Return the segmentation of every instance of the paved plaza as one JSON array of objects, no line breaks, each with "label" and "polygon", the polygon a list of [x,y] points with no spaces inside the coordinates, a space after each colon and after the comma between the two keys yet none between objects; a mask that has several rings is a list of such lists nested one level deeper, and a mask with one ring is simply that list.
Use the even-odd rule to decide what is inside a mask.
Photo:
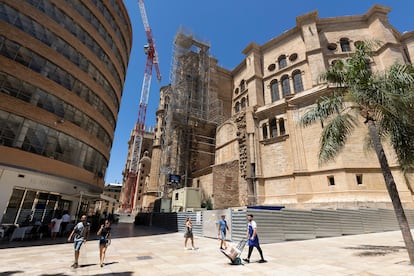
[{"label": "paved plaza", "polygon": [[[254,262],[260,258],[255,248],[250,263],[242,265],[232,265],[227,257],[219,251],[219,241],[209,238],[195,237],[196,250],[184,250],[184,239],[182,233],[168,233],[161,229],[147,227],[124,223],[112,226],[114,237],[107,253],[106,264],[102,269],[99,264],[98,240],[90,240],[82,247],[79,262],[80,267],[76,269],[69,267],[73,262],[73,243],[66,243],[63,237],[53,242],[49,239],[33,241],[0,242],[0,275],[158,275],[270,275],[359,275],[363,276],[374,275],[414,275],[414,266],[409,265],[408,258],[400,231],[318,239],[267,244],[261,245],[267,262],[262,264]],[[242,257],[246,256],[248,248],[244,248]]]}]

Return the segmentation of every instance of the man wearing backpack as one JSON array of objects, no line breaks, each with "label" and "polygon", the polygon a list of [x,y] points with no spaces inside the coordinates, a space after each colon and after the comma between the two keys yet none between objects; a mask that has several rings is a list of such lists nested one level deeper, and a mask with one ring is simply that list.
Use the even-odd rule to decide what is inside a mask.
[{"label": "man wearing backpack", "polygon": [[68,242],[69,241],[74,237],[74,244],[75,254],[74,252],[75,261],[73,265],[72,264],[73,269],[78,267],[78,261],[79,257],[80,249],[83,243],[85,243],[89,236],[90,227],[90,223],[89,223],[85,220],[87,219],[86,215],[82,215],[81,220],[78,224],[77,223],[68,238]]}]

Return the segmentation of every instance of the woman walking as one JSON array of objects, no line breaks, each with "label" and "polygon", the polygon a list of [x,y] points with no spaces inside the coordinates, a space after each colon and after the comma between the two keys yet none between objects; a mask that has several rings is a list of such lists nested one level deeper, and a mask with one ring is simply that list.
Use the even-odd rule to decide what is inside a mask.
[{"label": "woman walking", "polygon": [[97,233],[97,234],[99,237],[99,241],[100,261],[100,266],[103,267],[104,263],[103,264],[107,247],[110,245],[111,241],[111,230],[110,223],[108,219],[106,219],[104,224],[102,225],[101,226]]},{"label": "woman walking", "polygon": [[194,242],[192,229],[192,225],[191,218],[189,217],[187,217],[186,224],[186,231],[184,235],[185,239],[185,245],[184,249],[187,249],[187,243],[188,239],[191,239],[191,243],[192,245],[191,249],[194,250]]}]

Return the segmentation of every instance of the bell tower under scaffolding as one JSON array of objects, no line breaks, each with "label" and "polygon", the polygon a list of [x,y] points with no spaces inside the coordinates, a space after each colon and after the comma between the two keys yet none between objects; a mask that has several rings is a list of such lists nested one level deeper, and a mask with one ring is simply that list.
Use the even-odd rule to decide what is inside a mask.
[{"label": "bell tower under scaffolding", "polygon": [[180,177],[181,181],[176,187],[191,187],[193,177],[208,173],[214,163],[215,155],[215,135],[217,126],[224,121],[223,103],[218,94],[218,83],[215,72],[215,59],[210,56],[209,51],[210,47],[209,43],[197,39],[191,32],[180,28],[175,37],[170,79],[171,83],[170,88],[165,91],[164,115],[162,119],[163,130],[160,139],[161,152],[160,177],[158,181],[159,190],[164,197],[167,195],[170,184],[168,176],[172,174]]}]

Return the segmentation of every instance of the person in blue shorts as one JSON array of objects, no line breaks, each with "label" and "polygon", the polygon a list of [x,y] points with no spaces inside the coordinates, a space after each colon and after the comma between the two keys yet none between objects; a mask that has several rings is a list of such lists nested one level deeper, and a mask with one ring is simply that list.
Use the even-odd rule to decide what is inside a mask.
[{"label": "person in blue shorts", "polygon": [[225,215],[221,215],[221,218],[218,223],[218,238],[220,241],[220,249],[224,250],[227,248],[226,243],[226,231],[230,230],[225,219]]},{"label": "person in blue shorts", "polygon": [[99,242],[100,260],[100,266],[103,267],[104,265],[104,260],[107,247],[111,244],[111,231],[110,222],[107,218],[102,226],[100,228],[97,233],[99,237]]},{"label": "person in blue shorts", "polygon": [[90,226],[90,224],[86,221],[87,219],[86,215],[82,215],[81,220],[80,222],[76,224],[69,236],[67,241],[70,241],[73,236],[74,240],[74,246],[75,254],[74,252],[75,261],[73,265],[72,264],[73,269],[78,267],[78,262],[80,251],[82,244],[86,242],[89,236]]},{"label": "person in blue shorts", "polygon": [[247,217],[248,223],[246,236],[248,239],[248,245],[249,247],[248,254],[247,258],[243,259],[244,261],[248,263],[250,262],[250,258],[254,247],[256,247],[259,253],[261,258],[258,263],[263,263],[268,262],[264,259],[262,250],[260,246],[258,234],[257,236],[257,225],[255,221],[253,220],[253,216],[254,215],[250,214]]}]

